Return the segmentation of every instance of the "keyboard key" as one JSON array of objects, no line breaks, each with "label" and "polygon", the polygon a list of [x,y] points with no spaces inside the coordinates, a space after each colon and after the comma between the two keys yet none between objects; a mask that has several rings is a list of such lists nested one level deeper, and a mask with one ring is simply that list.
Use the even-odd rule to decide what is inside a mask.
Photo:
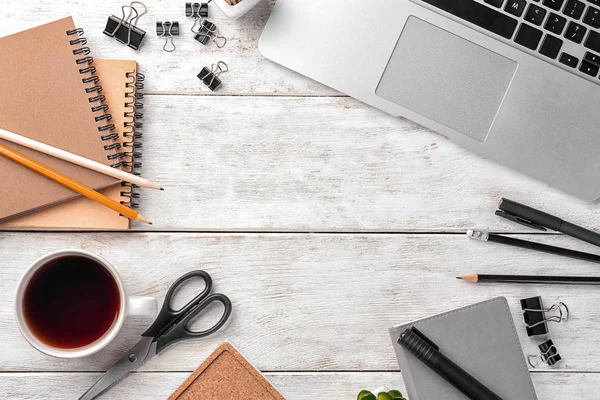
[{"label": "keyboard key", "polygon": [[577,0],[568,0],[566,5],[563,11],[564,14],[574,19],[579,19],[583,13],[584,9],[585,9],[585,5],[586,4],[581,1]]},{"label": "keyboard key", "polygon": [[547,34],[540,48],[539,52],[543,55],[555,60],[559,53],[563,43],[561,39],[555,37]]},{"label": "keyboard key", "polygon": [[597,66],[600,67],[600,56],[596,54],[588,52],[587,51],[584,57],[584,61]]},{"label": "keyboard key", "polygon": [[579,59],[567,53],[562,53],[562,54],[559,60],[561,63],[573,68],[577,67],[578,63],[579,63]]},{"label": "keyboard key", "polygon": [[526,1],[524,0],[508,0],[508,1],[504,9],[504,10],[513,15],[520,17],[522,14],[526,5]]},{"label": "keyboard key", "polygon": [[600,28],[600,10],[590,6],[584,17],[583,22],[593,27],[594,28]]},{"label": "keyboard key", "polygon": [[546,29],[558,35],[560,35],[562,32],[567,21],[566,18],[565,18],[554,13],[550,13],[550,15],[544,27]]},{"label": "keyboard key", "polygon": [[595,5],[596,5],[600,6],[600,0],[586,0],[589,2]]},{"label": "keyboard key", "polygon": [[564,0],[544,0],[543,3],[543,5],[548,7],[558,12],[563,4]]},{"label": "keyboard key", "polygon": [[511,39],[514,32],[518,24],[517,20],[491,8],[473,0],[463,0],[459,1],[453,0],[422,0],[426,3],[438,8],[455,16],[507,39]]},{"label": "keyboard key", "polygon": [[589,49],[600,53],[600,33],[591,30],[587,38],[584,43],[584,46]]},{"label": "keyboard key", "polygon": [[582,72],[590,76],[595,77],[598,73],[600,68],[598,66],[588,63],[585,61],[583,61],[582,64],[579,69]]},{"label": "keyboard key", "polygon": [[517,43],[532,50],[536,50],[536,49],[543,34],[543,32],[526,24],[521,24],[514,40]]},{"label": "keyboard key", "polygon": [[574,22],[570,22],[564,36],[565,38],[579,44],[583,39],[587,30],[585,27]]},{"label": "keyboard key", "polygon": [[546,10],[545,9],[540,7],[533,4],[532,3],[529,7],[525,16],[525,20],[535,25],[539,26],[541,25],[546,14]]},{"label": "keyboard key", "polygon": [[486,3],[499,8],[501,7],[504,0],[485,0],[485,4]]}]

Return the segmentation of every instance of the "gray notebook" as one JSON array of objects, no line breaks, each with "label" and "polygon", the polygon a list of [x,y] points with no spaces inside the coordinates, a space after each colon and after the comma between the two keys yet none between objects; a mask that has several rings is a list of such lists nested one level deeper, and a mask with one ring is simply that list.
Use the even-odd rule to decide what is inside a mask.
[{"label": "gray notebook", "polygon": [[440,347],[441,352],[499,396],[504,400],[537,400],[523,352],[506,299],[502,296],[487,301],[390,328],[390,333],[408,395],[410,400],[468,400],[468,398],[411,355],[404,351],[397,342],[401,333],[413,325]]}]

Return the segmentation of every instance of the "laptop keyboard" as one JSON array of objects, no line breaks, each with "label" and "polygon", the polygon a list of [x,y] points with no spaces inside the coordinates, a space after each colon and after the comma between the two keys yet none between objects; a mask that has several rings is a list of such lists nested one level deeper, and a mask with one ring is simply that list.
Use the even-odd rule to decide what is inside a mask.
[{"label": "laptop keyboard", "polygon": [[419,0],[512,42],[518,47],[535,52],[549,61],[553,60],[579,75],[597,78],[600,70],[600,0],[460,0]]}]

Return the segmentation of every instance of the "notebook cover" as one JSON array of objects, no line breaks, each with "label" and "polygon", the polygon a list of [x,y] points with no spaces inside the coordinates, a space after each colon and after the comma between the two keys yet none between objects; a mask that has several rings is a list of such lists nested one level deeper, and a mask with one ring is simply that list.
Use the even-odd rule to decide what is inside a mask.
[{"label": "notebook cover", "polygon": [[[83,84],[82,79],[92,76],[90,72],[81,73],[80,69],[88,67],[86,61],[78,64],[76,60],[86,58],[85,54],[75,55],[73,51],[82,47],[82,43],[69,43],[79,38],[77,34],[67,35],[67,31],[75,29],[72,19],[69,17],[15,34],[0,38],[0,127],[4,129],[106,164],[110,164],[101,136],[109,132],[100,132],[98,128],[107,125],[105,120],[96,121],[95,117],[101,116],[103,111],[92,112],[91,107],[102,105],[100,101],[89,102],[90,97],[98,96],[96,92],[86,93],[86,88],[93,87],[94,83]],[[0,156],[0,219],[28,212],[73,197],[75,193],[36,173],[5,158]],[[0,140],[2,144],[68,176],[91,187],[102,188],[114,184],[117,180],[17,145]]]},{"label": "notebook cover", "polygon": [[[105,229],[124,230],[130,228],[130,220],[114,211],[86,198],[78,197],[78,198],[1,223],[0,226],[12,228],[48,228],[71,229]],[[115,125],[115,132],[119,134],[119,139],[114,141],[120,143],[131,142],[133,138],[123,136],[123,133],[135,128],[126,126],[126,124],[132,125],[134,118],[131,114],[136,108],[130,103],[137,90],[133,80],[137,72],[137,62],[132,60],[112,60],[95,58],[93,65],[97,68],[96,75],[99,79],[98,83],[103,89],[102,94],[106,96],[105,102],[109,107],[112,118],[111,123]],[[130,197],[126,195],[131,193],[131,187],[114,185],[100,191],[105,195],[117,201],[129,202]],[[127,151],[126,148],[117,151]],[[128,161],[132,157],[126,157]]]},{"label": "notebook cover", "polygon": [[500,297],[455,310],[390,328],[390,334],[410,400],[467,400],[469,399],[409,353],[405,352],[397,342],[402,332],[412,326],[416,327],[439,347],[441,352],[499,396],[504,400],[537,400],[524,355],[507,301],[504,297]]},{"label": "notebook cover", "polygon": [[200,399],[223,400],[286,400],[283,396],[272,386],[262,374],[255,368],[228,342],[224,342],[196,369],[167,400],[195,400]]}]

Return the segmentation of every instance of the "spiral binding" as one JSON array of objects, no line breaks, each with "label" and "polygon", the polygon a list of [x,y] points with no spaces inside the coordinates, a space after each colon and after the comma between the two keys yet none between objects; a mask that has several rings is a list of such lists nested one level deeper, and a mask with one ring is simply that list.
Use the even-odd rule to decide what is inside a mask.
[{"label": "spiral binding", "polygon": [[89,75],[81,79],[85,85],[93,84],[85,88],[86,93],[91,95],[88,99],[90,103],[100,103],[91,107],[92,113],[102,113],[99,115],[95,116],[95,121],[105,123],[102,125],[98,126],[98,130],[101,134],[101,140],[111,142],[103,146],[106,151],[115,150],[115,153],[107,156],[109,160],[119,157],[116,151],[122,147],[119,143],[114,143],[114,139],[118,138],[118,134],[114,132],[115,125],[111,123],[112,117],[108,112],[108,107],[104,102],[106,97],[102,95],[102,88],[99,84],[99,79],[95,74],[97,69],[92,65],[94,60],[90,55],[90,47],[86,47],[87,39],[82,36],[84,32],[80,27],[66,32],[67,36],[77,36],[69,41],[70,46],[80,46],[72,50],[73,55],[81,57],[76,59],[76,64],[82,66],[79,70],[80,75]]},{"label": "spiral binding", "polygon": [[[132,121],[125,122],[123,136],[131,140],[122,144],[123,151],[120,153],[119,162],[112,165],[115,167],[121,167],[130,172],[140,176],[135,170],[142,167],[142,163],[136,160],[142,157],[140,149],[143,144],[139,141],[144,135],[138,130],[143,127],[143,123],[138,120],[143,118],[143,105],[140,101],[143,97],[143,93],[138,92],[144,88],[144,83],[145,78],[143,74],[133,71],[126,74],[127,81],[126,86],[127,90],[126,95],[127,100],[125,106],[129,111],[124,112],[124,116]],[[140,187],[123,181],[122,186],[130,188],[129,190],[121,192],[121,196],[128,197],[128,201],[122,201],[121,203],[130,207],[139,208],[139,203],[135,201],[141,195],[133,190]]]}]

